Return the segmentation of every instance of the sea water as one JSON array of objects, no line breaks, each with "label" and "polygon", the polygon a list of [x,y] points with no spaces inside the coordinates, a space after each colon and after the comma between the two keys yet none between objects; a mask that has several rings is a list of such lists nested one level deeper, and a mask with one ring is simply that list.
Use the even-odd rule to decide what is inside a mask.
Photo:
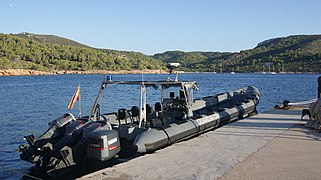
[{"label": "sea water", "polygon": [[[82,115],[88,115],[98,92],[103,75],[54,75],[50,76],[22,76],[0,77],[0,130],[1,134],[0,143],[0,179],[18,179],[23,175],[17,172],[26,172],[33,164],[20,160],[19,154],[16,150],[21,143],[27,143],[22,139],[26,135],[33,134],[37,137],[46,130],[48,126],[48,122],[67,112],[70,112],[67,106],[78,84],[81,86],[81,103]],[[261,99],[258,108],[258,112],[263,112],[272,108],[277,104],[281,104],[283,100],[289,100],[292,102],[296,102],[313,99],[317,97],[317,79],[321,74],[279,74],[275,75],[267,74],[224,74],[202,73],[179,74],[179,80],[190,81],[197,81],[200,89],[193,94],[195,98],[212,95],[251,85],[257,86],[261,93]],[[115,111],[119,108],[129,108],[134,105],[138,106],[140,96],[138,86],[124,86],[107,87],[101,106],[102,113]],[[164,74],[158,75],[145,75],[113,75],[113,80],[118,81],[143,80],[147,81],[164,80],[169,76]],[[148,98],[148,103],[153,104],[160,100],[160,89],[149,88],[147,92]],[[79,113],[78,101],[71,112],[77,116]]]}]

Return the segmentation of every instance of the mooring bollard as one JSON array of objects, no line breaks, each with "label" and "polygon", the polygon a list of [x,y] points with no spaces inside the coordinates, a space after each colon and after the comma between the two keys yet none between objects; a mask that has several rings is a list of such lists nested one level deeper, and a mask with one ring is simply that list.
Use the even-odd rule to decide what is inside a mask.
[{"label": "mooring bollard", "polygon": [[283,103],[283,109],[288,109],[286,110],[290,109],[289,103],[291,102],[288,100],[284,100]]}]

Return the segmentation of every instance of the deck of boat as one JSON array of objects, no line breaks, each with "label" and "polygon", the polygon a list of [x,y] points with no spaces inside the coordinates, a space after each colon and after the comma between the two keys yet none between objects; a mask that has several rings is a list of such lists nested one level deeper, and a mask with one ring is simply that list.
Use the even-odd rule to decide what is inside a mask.
[{"label": "deck of boat", "polygon": [[117,165],[84,176],[80,179],[321,179],[321,158],[320,154],[321,144],[321,134],[304,127],[305,121],[300,121],[301,113],[301,108],[294,110],[278,110],[274,109],[268,112],[262,113],[252,117],[238,121],[215,130],[210,131],[195,138],[175,144],[169,147],[159,150],[152,154],[147,154]]}]

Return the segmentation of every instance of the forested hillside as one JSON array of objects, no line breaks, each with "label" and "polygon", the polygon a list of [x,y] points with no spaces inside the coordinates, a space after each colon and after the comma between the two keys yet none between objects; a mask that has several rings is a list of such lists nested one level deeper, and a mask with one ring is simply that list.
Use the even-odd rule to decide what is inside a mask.
[{"label": "forested hillside", "polygon": [[162,69],[165,65],[150,57],[137,52],[126,52],[111,50],[104,50],[92,48],[73,41],[55,36],[45,35],[36,35],[25,33],[19,34],[0,34],[0,69],[17,69],[15,68],[38,70],[46,71],[53,70],[130,70],[153,69]]},{"label": "forested hillside", "polygon": [[41,35],[28,33],[26,32],[22,32],[24,33],[14,34],[10,34],[19,37],[25,38],[31,40],[33,40],[41,42],[56,44],[66,45],[82,47],[90,47],[86,45],[85,45],[69,39],[53,35]]},{"label": "forested hillside", "polygon": [[184,70],[199,71],[214,71],[214,66],[218,72],[221,66],[224,72],[236,71],[239,72],[255,72],[262,71],[264,66],[266,71],[274,66],[277,72],[283,71],[300,72],[321,72],[321,35],[298,35],[296,36],[291,36],[267,40],[260,43],[253,49],[245,50],[238,53],[203,52],[191,52],[171,51],[154,55],[153,57],[165,62],[179,62],[185,65],[186,69]]},{"label": "forested hillside", "polygon": [[77,42],[61,37],[50,35],[39,35],[27,33],[21,33],[19,34],[0,34],[0,69],[27,69],[47,71],[56,70],[78,70],[82,71],[89,70],[122,70],[165,69],[165,63],[172,62],[177,62],[181,63],[181,70],[186,71],[219,71],[228,72],[232,71],[241,72],[258,72],[263,70],[268,71],[268,69],[274,67],[276,72],[284,71],[299,72],[321,72],[321,35],[300,35],[277,38],[264,41],[260,43],[254,48],[236,53],[228,52],[195,52],[169,51],[149,56],[139,52],[132,52],[93,48]]},{"label": "forested hillside", "polygon": [[297,72],[321,72],[321,35],[299,35],[297,36],[290,36],[286,37],[267,40],[260,43],[253,49],[248,50],[237,53],[231,57],[227,63],[233,66],[238,66],[241,71],[256,71],[261,70],[263,65],[273,64],[276,72],[282,71],[283,64],[286,71]]}]

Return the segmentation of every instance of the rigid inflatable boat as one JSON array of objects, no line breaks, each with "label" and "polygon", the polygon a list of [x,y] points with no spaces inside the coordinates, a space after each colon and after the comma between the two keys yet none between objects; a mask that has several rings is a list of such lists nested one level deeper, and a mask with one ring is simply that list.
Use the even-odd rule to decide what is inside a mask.
[{"label": "rigid inflatable boat", "polygon": [[[244,118],[252,114],[257,113],[256,108],[260,97],[258,89],[253,86],[244,87],[233,91],[200,98],[194,100],[193,91],[197,89],[197,83],[193,81],[188,82],[177,80],[178,73],[173,81],[170,77],[164,81],[113,81],[111,76],[107,76],[102,82],[100,86],[99,91],[89,116],[77,118],[70,113],[65,114],[57,119],[49,122],[49,129],[36,139],[34,135],[24,136],[29,145],[19,145],[21,159],[35,164],[36,168],[49,174],[58,171],[63,172],[70,167],[80,164],[85,164],[91,162],[99,163],[111,160],[113,158],[118,158],[134,156],[141,153],[149,153],[179,141],[196,136],[200,134],[226,124],[235,120]],[[103,110],[100,105],[104,92],[114,86],[121,86],[123,85],[131,85],[138,86],[140,94],[140,101],[137,106],[133,106],[129,109],[121,108],[116,112],[102,113]],[[161,88],[159,101],[151,105],[147,103],[147,89],[154,89]]]}]

